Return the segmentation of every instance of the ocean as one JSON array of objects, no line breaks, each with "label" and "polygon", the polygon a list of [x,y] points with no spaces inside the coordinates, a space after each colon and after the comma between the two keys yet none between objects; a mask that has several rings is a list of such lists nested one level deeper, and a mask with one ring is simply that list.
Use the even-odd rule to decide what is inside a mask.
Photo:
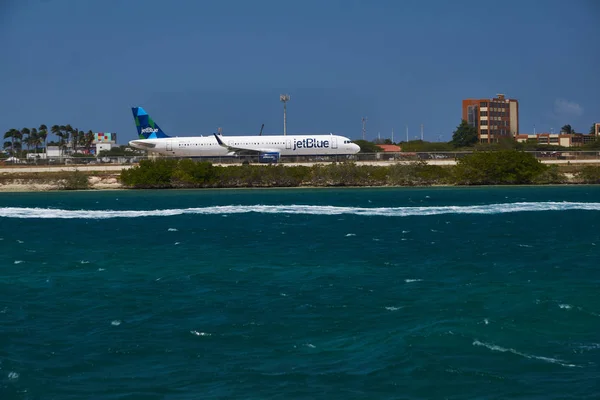
[{"label": "ocean", "polygon": [[600,186],[533,187],[189,190],[25,193],[0,193],[0,400],[13,399],[592,399],[600,396]]}]

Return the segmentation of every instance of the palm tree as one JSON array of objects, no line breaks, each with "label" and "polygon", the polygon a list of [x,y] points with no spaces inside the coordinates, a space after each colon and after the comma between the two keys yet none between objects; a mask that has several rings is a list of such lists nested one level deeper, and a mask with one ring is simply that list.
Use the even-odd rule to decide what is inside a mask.
[{"label": "palm tree", "polygon": [[65,134],[65,143],[62,145],[68,148],[69,142],[71,139],[72,134],[74,130],[70,124],[68,124],[63,127],[63,126],[60,127],[64,129],[63,130]]},{"label": "palm tree", "polygon": [[11,146],[11,156],[15,157],[18,156],[18,151],[22,148],[21,143],[22,135],[21,131],[13,128],[4,134],[4,138],[6,139],[10,138],[12,140],[4,143],[4,147]]},{"label": "palm tree", "polygon": [[51,128],[51,132],[58,138],[59,146],[62,138],[62,133],[59,125],[54,125]]},{"label": "palm tree", "polygon": [[5,141],[3,146],[5,150],[7,147],[11,147],[10,148],[11,155],[14,155],[14,149],[15,131],[16,131],[14,128],[4,133],[3,139],[10,139],[10,141]]},{"label": "palm tree", "polygon": [[31,128],[30,133],[27,138],[26,141],[28,148],[33,146],[35,153],[37,153],[39,140],[37,128]]},{"label": "palm tree", "polygon": [[59,146],[60,148],[62,153],[65,147],[65,144],[68,140],[68,131],[66,130],[66,126],[62,125],[59,126],[60,134]]},{"label": "palm tree", "polygon": [[77,145],[81,148],[85,148],[86,143],[85,139],[85,135],[84,131],[79,131]]},{"label": "palm tree", "polygon": [[561,129],[561,133],[563,133],[570,134],[575,133],[570,124],[566,124],[568,125],[564,125]]},{"label": "palm tree", "polygon": [[47,152],[46,146],[48,133],[48,129],[46,125],[43,124],[39,126],[38,136],[40,140],[41,143],[39,144],[43,143],[44,147],[44,150]]},{"label": "palm tree", "polygon": [[15,152],[15,156],[18,156],[20,151],[22,150],[22,141],[23,133],[20,131],[16,129],[13,130],[13,135],[14,141],[12,145]]},{"label": "palm tree", "polygon": [[94,134],[91,129],[84,135],[84,145],[86,148],[89,155],[90,153],[92,144],[94,140]]},{"label": "palm tree", "polygon": [[29,143],[26,137],[24,137],[25,135],[29,136],[31,132],[29,128],[22,128],[20,132],[21,132],[21,142],[23,142],[26,144],[27,148],[28,151],[29,149]]},{"label": "palm tree", "polygon": [[72,132],[71,143],[71,147],[73,152],[76,152],[79,142],[80,134],[82,134],[82,132],[80,132],[78,128],[74,128]]}]

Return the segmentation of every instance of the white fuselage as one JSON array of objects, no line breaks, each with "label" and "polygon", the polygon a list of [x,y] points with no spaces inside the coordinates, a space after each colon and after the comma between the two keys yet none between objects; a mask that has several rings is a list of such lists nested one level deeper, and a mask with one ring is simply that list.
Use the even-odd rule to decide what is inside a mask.
[{"label": "white fuselage", "polygon": [[[220,145],[214,136],[176,137],[153,139],[138,139],[128,142],[133,147],[165,155],[178,156],[199,156],[208,157],[231,156],[248,151],[254,151],[262,153],[278,153],[282,156],[299,155],[347,155],[359,153],[360,147],[349,139],[338,135],[328,134],[330,135],[277,135],[255,136],[220,136],[221,141],[230,148]],[[232,147],[241,150],[231,150]]]}]

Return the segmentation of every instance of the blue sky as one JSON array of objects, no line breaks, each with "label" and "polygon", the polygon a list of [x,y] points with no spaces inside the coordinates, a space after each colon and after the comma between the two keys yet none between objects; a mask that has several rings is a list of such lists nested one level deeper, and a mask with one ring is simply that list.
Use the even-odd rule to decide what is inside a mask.
[{"label": "blue sky", "polygon": [[136,137],[130,106],[142,105],[169,135],[210,134],[222,126],[224,134],[256,134],[264,122],[266,133],[281,133],[283,117],[279,94],[289,92],[288,133],[333,132],[357,139],[361,137],[361,117],[367,116],[367,139],[390,137],[393,128],[396,140],[405,139],[407,124],[411,140],[418,134],[423,123],[425,140],[449,140],[461,117],[461,99],[472,97],[493,97],[497,92],[520,101],[520,133],[551,131],[569,122],[577,131],[587,133],[591,124],[600,120],[600,2],[593,0],[507,0],[502,2],[427,0],[312,0],[292,1],[270,0],[160,0],[5,0],[0,2],[0,134],[14,127],[69,124],[80,129],[118,133],[120,144]]}]

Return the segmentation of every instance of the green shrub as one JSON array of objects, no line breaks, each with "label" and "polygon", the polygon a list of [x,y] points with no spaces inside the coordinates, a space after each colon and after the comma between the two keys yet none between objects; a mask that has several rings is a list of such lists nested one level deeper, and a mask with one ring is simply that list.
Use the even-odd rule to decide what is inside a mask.
[{"label": "green shrub", "polygon": [[174,171],[178,164],[178,159],[166,159],[148,160],[144,160],[140,161],[139,165],[122,171],[121,176],[121,180],[124,185],[136,188],[165,188],[172,187],[171,180]]},{"label": "green shrub", "polygon": [[406,164],[396,164],[389,167],[388,178],[388,182],[393,185],[412,186],[416,186],[451,183],[450,176],[451,178],[450,170],[451,169],[436,165],[428,165],[423,159]]},{"label": "green shrub", "polygon": [[568,179],[565,174],[561,172],[558,165],[549,165],[545,171],[538,175],[533,179],[533,183],[538,184],[556,184],[567,183]]},{"label": "green shrub", "polygon": [[[318,164],[311,166],[259,165],[251,164],[228,166],[214,166],[210,163],[191,160],[159,159],[154,161],[144,160],[136,167],[122,171],[121,181],[125,186],[135,188],[193,188],[216,187],[285,187],[308,186],[421,186],[443,184],[476,185],[497,184],[538,184],[561,183],[568,181],[557,165],[550,167],[539,162],[533,155],[515,150],[503,150],[491,152],[477,152],[460,159],[455,167],[434,165],[429,165],[423,160],[389,166],[359,165],[353,162]],[[597,183],[600,175],[599,168],[590,166],[579,174],[581,181]]]},{"label": "green shrub", "polygon": [[547,171],[548,167],[540,162],[531,154],[513,150],[502,150],[490,152],[477,152],[466,156],[460,159],[454,169],[454,179],[457,184],[472,185],[481,185],[492,184],[496,185],[509,184],[529,184],[534,182],[538,176]]},{"label": "green shrub", "polygon": [[80,171],[76,170],[72,172],[66,172],[62,178],[58,180],[58,188],[64,190],[84,190],[89,189],[89,183],[88,176]]},{"label": "green shrub", "polygon": [[190,159],[185,159],[179,161],[179,162],[172,172],[171,183],[172,185],[177,187],[181,186],[185,187],[190,186],[201,187],[211,185],[217,179],[217,174],[213,165],[208,162],[196,162]]},{"label": "green shrub", "polygon": [[592,184],[600,184],[600,166],[586,166],[582,168],[582,169],[575,173],[575,177],[583,183]]}]

